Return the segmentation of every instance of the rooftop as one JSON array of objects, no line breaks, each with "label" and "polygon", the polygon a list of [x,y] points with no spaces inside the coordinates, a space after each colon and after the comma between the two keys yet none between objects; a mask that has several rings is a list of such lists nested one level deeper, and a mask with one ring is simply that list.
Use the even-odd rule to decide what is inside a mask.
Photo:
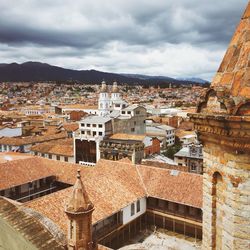
[{"label": "rooftop", "polygon": [[134,140],[143,141],[145,139],[146,135],[129,134],[120,133],[116,133],[118,134],[114,134],[109,137],[109,139],[113,139],[126,140]]},{"label": "rooftop", "polygon": [[98,107],[96,106],[90,106],[82,104],[71,104],[67,105],[63,105],[59,106],[59,108],[66,109],[98,109]]},{"label": "rooftop", "polygon": [[5,145],[9,145],[18,146],[30,144],[47,141],[54,140],[58,139],[67,138],[67,134],[63,132],[60,133],[38,136],[17,137],[4,137],[0,138],[0,144]]},{"label": "rooftop", "polygon": [[[135,201],[140,197],[150,196],[201,208],[202,206],[202,176],[194,174],[181,172],[175,176],[171,175],[171,170],[132,164],[128,162],[118,161],[111,161],[102,159],[94,167],[80,166],[83,184],[90,199],[96,207],[93,213],[93,224],[111,215]],[[74,185],[76,173],[80,165],[56,161],[38,157],[32,157],[27,159],[15,160],[0,164],[0,174],[2,178],[0,189],[3,189],[24,183],[47,176],[56,176],[58,181],[69,184]],[[67,230],[67,222],[65,212],[64,214],[65,203],[69,198],[72,192],[72,187],[64,189],[36,199],[23,204],[33,209],[55,222],[65,233]]]},{"label": "rooftop", "polygon": [[250,98],[250,90],[249,81],[250,77],[249,70],[249,61],[250,63],[249,55],[250,45],[249,43],[250,27],[249,23],[250,19],[250,3],[248,3],[247,7],[235,32],[229,45],[225,55],[222,61],[217,73],[214,78],[211,86],[218,90],[221,88],[229,92],[231,96],[238,97],[236,98],[243,97]]},{"label": "rooftop", "polygon": [[59,155],[71,157],[75,156],[74,155],[73,140],[72,138],[68,138],[66,139],[60,139],[55,141],[51,141],[42,143],[40,143],[31,147],[31,151],[43,153]]},{"label": "rooftop", "polygon": [[30,245],[31,249],[35,248],[38,249],[48,249],[63,250],[66,244],[65,237],[60,229],[50,220],[38,214],[34,211],[23,208],[17,205],[11,201],[0,196],[0,219],[3,219],[5,224],[10,225],[15,231],[15,238],[21,238],[20,240],[25,242]]},{"label": "rooftop", "polygon": [[101,123],[99,124],[105,123],[111,120],[111,118],[109,117],[95,116],[89,115],[91,116],[84,117],[80,122],[90,123],[92,124],[96,124]]}]

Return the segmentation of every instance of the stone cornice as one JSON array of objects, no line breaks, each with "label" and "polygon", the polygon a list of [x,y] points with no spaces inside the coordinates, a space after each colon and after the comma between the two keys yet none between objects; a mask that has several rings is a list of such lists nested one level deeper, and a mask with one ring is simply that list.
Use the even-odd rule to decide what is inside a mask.
[{"label": "stone cornice", "polygon": [[203,143],[206,142],[214,143],[222,146],[231,148],[233,150],[240,152],[250,152],[250,116],[240,116],[218,115],[213,115],[202,113],[197,113],[195,114],[188,114],[190,121],[194,122],[194,127],[197,131],[200,139]]}]

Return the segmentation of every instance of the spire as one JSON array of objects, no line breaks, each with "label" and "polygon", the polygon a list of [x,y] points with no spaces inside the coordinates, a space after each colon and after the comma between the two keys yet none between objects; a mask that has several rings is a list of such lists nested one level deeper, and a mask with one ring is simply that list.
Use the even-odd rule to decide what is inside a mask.
[{"label": "spire", "polygon": [[215,90],[224,91],[228,95],[232,97],[246,98],[250,98],[250,4],[249,2],[239,24],[233,36],[225,55],[221,64],[213,80],[211,85]]},{"label": "spire", "polygon": [[72,249],[79,250],[87,249],[91,250],[95,249],[94,244],[92,238],[92,213],[94,210],[94,206],[90,201],[81,179],[80,170],[77,170],[77,179],[73,188],[73,191],[67,204],[65,210],[68,220],[68,235],[67,239],[68,243],[68,249]]},{"label": "spire", "polygon": [[73,188],[73,191],[67,205],[66,206],[66,212],[69,213],[77,213],[86,212],[93,209],[94,206],[93,205],[89,199],[88,195],[85,189],[81,179],[80,170],[78,170],[77,173],[77,179]]}]

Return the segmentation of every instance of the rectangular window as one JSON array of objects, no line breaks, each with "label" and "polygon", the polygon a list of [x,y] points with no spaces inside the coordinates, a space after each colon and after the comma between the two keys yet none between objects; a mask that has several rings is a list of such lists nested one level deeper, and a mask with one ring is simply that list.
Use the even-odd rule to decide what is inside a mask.
[{"label": "rectangular window", "polygon": [[135,130],[135,128],[131,128],[131,132],[134,132]]},{"label": "rectangular window", "polygon": [[81,123],[81,127],[84,127],[86,125],[83,123]]},{"label": "rectangular window", "polygon": [[52,155],[50,153],[49,155],[49,159],[52,159]]},{"label": "rectangular window", "polygon": [[102,136],[102,132],[99,132],[99,136]]},{"label": "rectangular window", "polygon": [[191,171],[195,172],[196,170],[196,166],[193,162],[191,165]]},{"label": "rectangular window", "polygon": [[96,127],[96,124],[91,125],[94,127]]},{"label": "rectangular window", "polygon": [[40,155],[43,157],[46,155],[43,153]]},{"label": "rectangular window", "polygon": [[140,114],[140,111],[136,111],[136,114]]},{"label": "rectangular window", "polygon": [[97,135],[96,134],[96,131],[93,131],[93,136]]},{"label": "rectangular window", "polygon": [[125,114],[125,111],[122,111],[122,114]]},{"label": "rectangular window", "polygon": [[87,127],[90,127],[90,124],[87,124]]},{"label": "rectangular window", "polygon": [[127,114],[131,114],[131,111],[127,111]]},{"label": "rectangular window", "polygon": [[98,127],[101,128],[102,128],[102,124],[99,124]]},{"label": "rectangular window", "polygon": [[60,161],[60,156],[58,154],[56,157],[56,160]]},{"label": "rectangular window", "polygon": [[68,157],[65,156],[64,159],[65,162],[68,162]]},{"label": "rectangular window", "polygon": [[140,200],[138,200],[137,203],[137,213],[140,212]]}]

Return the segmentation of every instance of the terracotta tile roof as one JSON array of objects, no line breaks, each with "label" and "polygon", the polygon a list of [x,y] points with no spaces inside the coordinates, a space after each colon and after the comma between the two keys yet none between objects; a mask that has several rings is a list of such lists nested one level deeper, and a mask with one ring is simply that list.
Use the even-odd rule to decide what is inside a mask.
[{"label": "terracotta tile roof", "polygon": [[59,108],[66,109],[98,109],[98,106],[90,106],[82,104],[71,104],[69,105],[63,105],[59,106]]},{"label": "terracotta tile roof", "polygon": [[53,175],[50,170],[46,165],[42,164],[41,160],[39,158],[35,157],[28,157],[30,158],[14,160],[5,162],[5,163],[0,164],[0,173],[1,179],[0,186],[0,190],[5,189],[26,183]]},{"label": "terracotta tile roof", "polygon": [[60,155],[64,156],[73,157],[74,155],[73,140],[72,138],[68,138],[66,139],[62,139],[50,141],[48,142],[40,143],[36,145],[32,146],[30,150],[36,152],[51,154]]},{"label": "terracotta tile roof", "polygon": [[53,223],[46,218],[43,219],[43,221],[39,219],[42,216],[36,216],[36,213],[32,213],[32,211],[28,211],[19,207],[9,200],[2,197],[0,197],[0,218],[6,223],[16,230],[22,237],[31,243],[34,248],[39,249],[46,249],[63,250],[66,243],[64,234],[58,228],[58,226]]},{"label": "terracotta tile roof", "polygon": [[113,135],[109,137],[109,139],[113,139],[126,140],[134,140],[143,141],[146,136],[146,135],[129,134],[121,133],[116,133],[118,134],[113,134]]},{"label": "terracotta tile roof", "polygon": [[121,162],[132,164],[132,161],[127,157],[123,158],[118,161]]},{"label": "terracotta tile roof", "polygon": [[[90,199],[95,207],[93,214],[93,223],[94,223],[107,217],[118,211],[132,202],[146,195],[145,191],[140,182],[140,179],[134,166],[134,165],[121,162],[110,161],[104,160],[100,160],[96,166],[97,167],[80,167],[81,171],[82,180]],[[36,210],[51,219],[56,223],[66,232],[67,228],[67,222],[64,210],[66,202],[72,191],[72,187],[60,191],[40,198],[27,203],[26,204],[27,206]],[[57,176],[59,181],[68,182],[66,183],[74,184],[76,177],[76,171],[79,165],[59,162],[55,162],[56,164],[51,164],[52,160],[42,159],[47,163],[49,163],[49,168],[52,169]]]},{"label": "terracotta tile roof", "polygon": [[[138,165],[136,166],[130,163],[119,161],[100,160],[95,167],[79,166],[80,165],[56,161],[38,157],[31,157],[31,158],[7,162],[0,165],[0,177],[1,175],[0,189],[29,182],[28,181],[48,176],[56,176],[57,180],[66,183],[73,185],[75,182],[77,169],[81,169],[82,180],[90,199],[93,203],[95,207],[93,214],[93,223],[103,219],[109,216],[130,204],[138,199],[147,195],[177,202],[200,208],[202,205],[202,176],[188,173],[180,173],[176,176],[171,176],[171,170],[167,170],[159,168]],[[39,198],[24,204],[52,220],[65,232],[67,231],[67,222],[64,210],[66,202],[72,191],[72,187],[65,189]]]},{"label": "terracotta tile roof", "polygon": [[4,137],[0,138],[0,144],[7,145],[19,146],[24,145],[35,143],[36,143],[53,140],[65,138],[67,138],[67,134],[66,132],[62,132],[60,133],[48,135],[36,136],[18,137]]},{"label": "terracotta tile roof", "polygon": [[225,55],[216,75],[213,80],[211,86],[217,89],[223,88],[228,90],[231,95],[237,97],[237,98],[242,97],[250,98],[250,87],[249,83],[250,79],[250,71],[249,69],[250,59],[249,55],[250,51],[250,45],[249,41],[250,37],[250,4],[248,1],[247,7],[229,45]]},{"label": "terracotta tile roof", "polygon": [[10,161],[15,160],[23,159],[32,158],[33,156],[29,154],[26,154],[14,152],[0,152],[0,164],[3,163]]},{"label": "terracotta tile roof", "polygon": [[67,124],[63,124],[63,128],[68,132],[75,131],[79,128],[79,124],[77,123],[65,123]]},{"label": "terracotta tile roof", "polygon": [[[195,207],[202,208],[202,196],[203,198],[202,189],[202,176],[197,174],[190,173],[178,171],[165,169],[153,167],[141,165],[137,165],[137,168],[142,178],[144,184],[146,188],[148,196],[150,196],[167,200]],[[177,176],[170,174],[172,173],[178,173]]]}]

